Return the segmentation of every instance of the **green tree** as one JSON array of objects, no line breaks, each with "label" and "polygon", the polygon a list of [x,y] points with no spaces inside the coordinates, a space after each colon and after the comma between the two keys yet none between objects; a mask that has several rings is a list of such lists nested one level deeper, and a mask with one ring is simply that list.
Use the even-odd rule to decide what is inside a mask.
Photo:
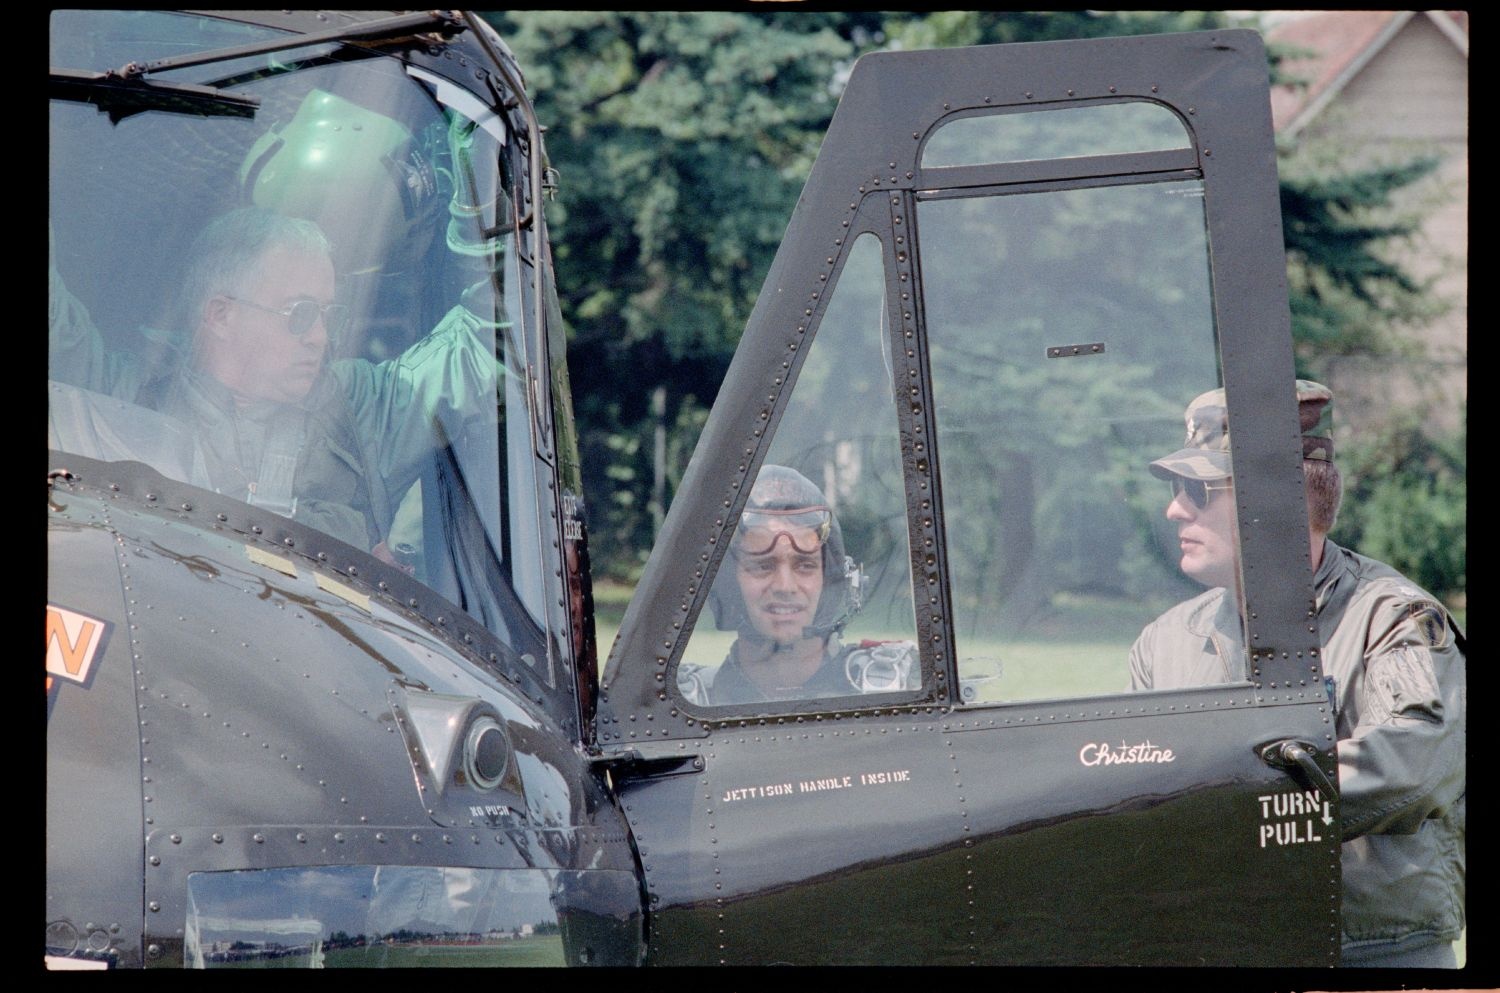
[{"label": "green tree", "polygon": [[1381,253],[1381,248],[1414,235],[1421,218],[1397,213],[1392,197],[1435,170],[1436,159],[1418,158],[1396,166],[1378,166],[1351,173],[1302,168],[1283,156],[1281,195],[1294,337],[1300,369],[1315,376],[1320,360],[1337,354],[1396,355],[1402,348],[1401,327],[1431,314],[1434,303],[1426,287]]},{"label": "green tree", "polygon": [[[1419,330],[1451,306],[1425,281],[1418,280],[1398,262],[1400,252],[1420,231],[1425,212],[1435,206],[1430,193],[1424,198],[1414,196],[1441,163],[1430,150],[1413,142],[1388,148],[1351,166],[1349,150],[1336,140],[1314,138],[1280,150],[1281,201],[1287,257],[1293,335],[1299,375],[1324,380],[1333,362],[1347,357],[1423,365],[1426,357]],[[1332,538],[1394,566],[1462,612],[1466,589],[1465,430],[1434,432],[1429,410],[1391,409],[1380,424],[1344,445],[1338,459],[1346,480],[1343,510]],[[1280,63],[1295,52],[1271,49],[1274,80],[1295,85],[1303,82],[1281,72]]]},{"label": "green tree", "polygon": [[[1436,160],[1424,157],[1393,167],[1377,167],[1346,174],[1283,171],[1282,190],[1294,339],[1299,375],[1322,380],[1329,360],[1350,355],[1393,362],[1421,361],[1421,339],[1401,333],[1439,312],[1447,305],[1381,251],[1414,235],[1420,219],[1395,207],[1393,197],[1434,170]],[[1466,585],[1466,430],[1433,433],[1425,409],[1391,410],[1370,436],[1351,439],[1338,456],[1346,482],[1343,509],[1333,539],[1392,565],[1457,609],[1463,610]]]},{"label": "green tree", "polygon": [[[576,360],[571,367],[597,564],[605,572],[627,574],[644,560],[654,537],[650,508],[657,422],[668,427],[668,486],[679,480],[707,406],[711,404],[837,100],[833,71],[852,57],[855,46],[831,27],[843,15],[813,15],[810,21],[727,12],[529,11],[489,15],[525,67],[541,118],[551,124],[547,149],[563,185],[551,216],[563,310]],[[650,408],[659,387],[666,401],[659,415]]]},{"label": "green tree", "polygon": [[914,49],[1073,39],[1204,30],[1231,26],[1229,18],[1220,11],[1111,11],[1077,10],[1073,11],[943,11],[928,13],[897,12],[886,15],[879,31],[888,38],[891,47]]},{"label": "green tree", "polygon": [[1343,507],[1332,538],[1388,563],[1443,599],[1461,615],[1466,612],[1466,426],[1451,437],[1431,437],[1418,417],[1408,415],[1394,421],[1375,436],[1361,439],[1338,454],[1346,484]]},{"label": "green tree", "polygon": [[[920,48],[1210,29],[1232,25],[1224,12],[984,11],[860,12],[780,10],[765,12],[524,11],[488,14],[523,64],[542,120],[550,125],[547,150],[561,177],[561,194],[551,213],[563,314],[570,327],[573,376],[597,573],[629,577],[644,560],[653,541],[653,499],[669,502],[747,318],[855,57],[876,48]],[[1401,327],[1431,307],[1427,290],[1381,253],[1384,246],[1412,231],[1413,218],[1391,218],[1390,200],[1433,167],[1427,160],[1357,171],[1286,159],[1282,187],[1294,337],[1301,371],[1316,375],[1318,357],[1331,354],[1399,355]],[[666,494],[653,493],[663,473]]]}]

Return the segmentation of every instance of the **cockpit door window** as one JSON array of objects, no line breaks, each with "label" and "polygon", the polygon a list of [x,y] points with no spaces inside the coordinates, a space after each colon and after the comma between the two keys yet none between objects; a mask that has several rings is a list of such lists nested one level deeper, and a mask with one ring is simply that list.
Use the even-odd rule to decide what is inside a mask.
[{"label": "cockpit door window", "polygon": [[[1171,605],[1199,596],[1204,588],[1182,574],[1177,529],[1162,513],[1172,498],[1167,484],[1148,473],[1149,462],[1182,447],[1184,406],[1220,381],[1209,274],[1201,179],[984,196],[930,196],[917,211],[959,674],[969,702],[1106,695],[1130,691],[1129,651],[1143,628]],[[1231,604],[1225,639],[1230,651],[1217,682],[1242,682],[1247,673],[1241,610]],[[1214,585],[1236,590],[1238,551],[1231,501],[1217,501],[1226,525]]]},{"label": "cockpit door window", "polygon": [[921,688],[922,674],[915,638],[907,516],[896,399],[905,388],[892,357],[884,246],[875,233],[863,233],[854,242],[796,375],[791,398],[776,427],[772,446],[712,581],[708,611],[701,615],[677,672],[677,687],[687,705],[741,713],[783,708],[814,709],[833,699],[877,694],[887,700]]},{"label": "cockpit door window", "polygon": [[1191,148],[1191,138],[1180,120],[1170,109],[1158,103],[1133,101],[1041,108],[1012,108],[1012,112],[968,111],[945,119],[925,140],[920,161],[924,169],[998,163],[1034,161]]}]

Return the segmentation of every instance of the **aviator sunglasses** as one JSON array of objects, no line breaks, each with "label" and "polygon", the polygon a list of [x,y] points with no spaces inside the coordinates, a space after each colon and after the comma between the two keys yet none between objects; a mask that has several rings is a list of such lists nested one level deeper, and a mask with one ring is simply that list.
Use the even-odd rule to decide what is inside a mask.
[{"label": "aviator sunglasses", "polygon": [[271,308],[249,300],[225,294],[226,298],[265,312],[288,317],[288,329],[294,336],[301,336],[311,330],[321,316],[325,327],[330,337],[338,336],[348,322],[349,310],[347,305],[337,303],[321,305],[312,300],[298,300],[283,308]]},{"label": "aviator sunglasses", "polygon": [[831,529],[831,510],[825,505],[789,509],[771,509],[747,511],[743,514],[737,539],[737,549],[744,554],[761,555],[770,553],[783,535],[795,551],[806,554],[818,551],[826,541]]},{"label": "aviator sunglasses", "polygon": [[1206,508],[1213,492],[1233,490],[1232,482],[1226,480],[1222,485],[1211,485],[1203,481],[1174,476],[1170,482],[1174,500],[1177,496],[1185,494],[1194,507],[1201,510]]}]

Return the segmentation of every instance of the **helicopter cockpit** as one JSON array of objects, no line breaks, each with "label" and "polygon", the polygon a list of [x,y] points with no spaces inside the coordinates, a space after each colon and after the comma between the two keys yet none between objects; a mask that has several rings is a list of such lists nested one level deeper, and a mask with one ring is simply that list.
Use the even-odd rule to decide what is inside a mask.
[{"label": "helicopter cockpit", "polygon": [[307,41],[264,26],[160,12],[74,10],[53,15],[49,244],[49,449],[109,463],[141,463],[162,476],[214,494],[214,502],[290,519],[395,568],[464,610],[535,668],[551,665],[546,642],[549,567],[542,561],[535,409],[546,387],[528,387],[528,366],[543,361],[524,315],[534,311],[539,225],[528,215],[527,162],[512,121],[495,110],[450,51],[435,60],[440,21],[380,41]]}]

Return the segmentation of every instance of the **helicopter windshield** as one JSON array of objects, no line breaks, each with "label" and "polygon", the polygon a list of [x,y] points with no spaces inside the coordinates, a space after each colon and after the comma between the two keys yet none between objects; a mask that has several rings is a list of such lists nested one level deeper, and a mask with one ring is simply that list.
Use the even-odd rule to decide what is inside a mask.
[{"label": "helicopter windshield", "polygon": [[520,655],[546,658],[536,467],[521,318],[531,291],[517,247],[513,178],[521,163],[507,122],[467,89],[385,53],[328,42],[163,71],[132,92],[100,83],[95,75],[140,59],[209,51],[287,37],[264,27],[156,12],[58,11],[52,16],[49,217],[49,449],[112,463],[143,463],[160,474],[214,494],[217,505],[286,517],[400,569],[474,616]]}]

